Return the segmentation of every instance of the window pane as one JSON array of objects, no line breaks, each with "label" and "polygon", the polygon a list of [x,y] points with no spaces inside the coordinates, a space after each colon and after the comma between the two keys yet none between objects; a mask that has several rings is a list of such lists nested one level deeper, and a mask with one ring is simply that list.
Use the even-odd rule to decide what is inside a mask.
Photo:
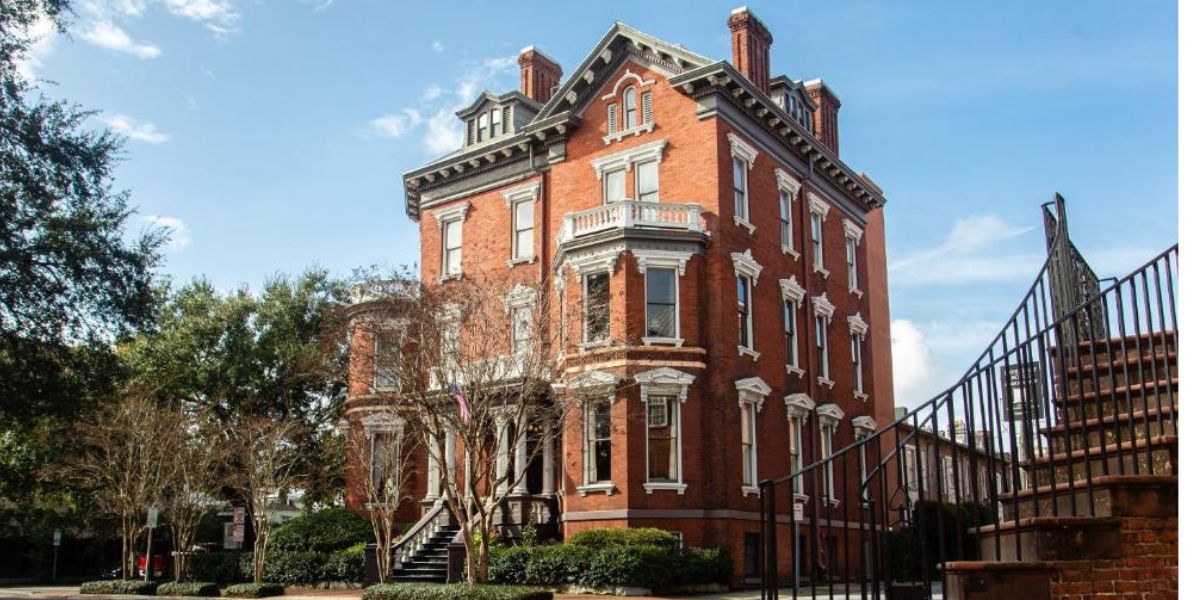
[{"label": "window pane", "polygon": [[659,194],[658,171],[658,162],[644,162],[637,165],[636,176],[636,182],[638,190],[637,199],[644,202],[657,202]]},{"label": "window pane", "polygon": [[669,396],[652,396],[647,401],[648,477],[649,481],[677,481],[676,454],[676,399]]},{"label": "window pane", "polygon": [[610,406],[604,402],[592,404],[592,415],[590,431],[591,435],[591,473],[590,482],[609,481],[611,477],[611,435]]},{"label": "window pane", "polygon": [[622,170],[615,170],[605,173],[604,182],[604,198],[606,202],[613,202],[625,199],[625,172]]},{"label": "window pane", "polygon": [[743,276],[738,276],[737,281],[737,295],[739,319],[739,342],[741,346],[749,347],[750,334],[749,329],[750,327],[749,282],[747,278]]},{"label": "window pane", "polygon": [[533,209],[534,202],[531,199],[517,204],[514,210],[516,226],[519,229],[527,229],[533,227],[534,214]]},{"label": "window pane", "polygon": [[462,246],[462,221],[453,221],[446,224],[445,230],[446,242],[447,248],[457,248]]},{"label": "window pane", "polygon": [[605,273],[588,275],[586,280],[584,316],[585,322],[585,341],[590,342],[608,339],[609,335],[609,276]]},{"label": "window pane", "polygon": [[461,248],[455,248],[447,251],[446,270],[447,273],[454,274],[461,273],[462,256],[462,252]]},{"label": "window pane", "polygon": [[518,231],[516,241],[516,258],[528,258],[533,256],[533,230]]},{"label": "window pane", "polygon": [[734,158],[733,165],[734,208],[734,215],[742,218],[746,218],[746,201],[745,197],[746,183],[746,164],[741,158]]},{"label": "window pane", "polygon": [[623,96],[624,121],[623,125],[626,130],[636,126],[637,110],[636,92],[632,86],[625,89]]},{"label": "window pane", "polygon": [[646,335],[650,337],[665,337],[670,338],[677,337],[677,333],[675,321],[676,305],[676,274],[674,270],[664,269],[648,269],[646,276]]},{"label": "window pane", "polygon": [[781,241],[784,246],[792,249],[791,205],[791,195],[785,192],[781,192],[780,197],[781,231]]}]

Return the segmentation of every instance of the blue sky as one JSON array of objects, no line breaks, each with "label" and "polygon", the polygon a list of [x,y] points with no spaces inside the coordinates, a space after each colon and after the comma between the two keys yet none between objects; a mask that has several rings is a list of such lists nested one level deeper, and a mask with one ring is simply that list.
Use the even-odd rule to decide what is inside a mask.
[{"label": "blue sky", "polygon": [[[116,183],[132,192],[139,227],[152,222],[175,229],[164,270],[178,281],[204,275],[220,287],[256,286],[268,275],[320,264],[344,275],[359,264],[411,264],[419,250],[415,227],[404,215],[400,174],[453,146],[459,139],[451,113],[484,88],[499,92],[517,87],[516,53],[532,42],[572,70],[615,19],[718,60],[730,56],[725,20],[734,2],[521,3],[336,0],[78,0],[71,35],[44,37],[25,70],[44,80],[43,91],[101,111],[93,120],[130,136]],[[995,334],[1041,263],[1040,204],[1058,190],[1068,198],[1074,239],[1103,275],[1127,270],[1177,240],[1177,8],[1172,2],[803,2],[751,4],[775,34],[771,68],[796,78],[824,78],[844,101],[840,120],[842,157],[885,188],[898,403],[913,404],[951,382]]]}]

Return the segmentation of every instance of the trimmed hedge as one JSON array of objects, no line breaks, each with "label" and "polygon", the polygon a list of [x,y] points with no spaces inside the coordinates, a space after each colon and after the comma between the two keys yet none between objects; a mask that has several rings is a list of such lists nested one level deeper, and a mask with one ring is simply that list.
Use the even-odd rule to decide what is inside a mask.
[{"label": "trimmed hedge", "polygon": [[154,595],[159,584],[153,581],[133,580],[103,580],[84,582],[80,587],[80,594],[127,595]]},{"label": "trimmed hedge", "polygon": [[626,586],[656,588],[678,584],[728,583],[732,572],[732,563],[728,554],[721,548],[668,549],[645,545],[615,545],[597,549],[571,544],[530,547],[496,547],[491,550],[489,573],[494,583],[554,586],[572,584],[596,588],[611,586]]},{"label": "trimmed hedge", "polygon": [[598,549],[613,546],[653,546],[668,550],[676,549],[680,541],[668,531],[656,528],[599,528],[582,531],[572,536],[566,543],[570,545],[583,546]]},{"label": "trimmed hedge", "polygon": [[206,597],[215,597],[220,595],[220,589],[217,583],[209,582],[168,582],[158,586],[157,591],[157,595],[162,596],[183,596]]},{"label": "trimmed hedge", "polygon": [[226,597],[241,598],[260,598],[285,595],[283,586],[276,583],[242,583],[229,586],[223,590],[222,596]]},{"label": "trimmed hedge", "polygon": [[553,592],[527,587],[500,585],[434,584],[406,583],[377,584],[364,590],[362,600],[553,600]]},{"label": "trimmed hedge", "polygon": [[[365,578],[365,544],[359,544],[343,550],[330,552],[268,550],[263,576],[266,581],[289,585],[328,582],[361,583]],[[252,552],[218,552],[194,555],[189,569],[188,578],[195,581],[215,581],[221,583],[231,583],[246,582],[252,580]]]},{"label": "trimmed hedge", "polygon": [[271,532],[270,547],[282,551],[334,552],[343,550],[358,544],[373,541],[373,531],[370,521],[344,508],[328,508],[290,520],[278,526]]},{"label": "trimmed hedge", "polygon": [[252,559],[252,552],[234,551],[222,551],[224,552],[202,553],[193,555],[190,560],[187,575],[188,581],[213,581],[223,584],[244,582],[252,579],[253,568]]}]

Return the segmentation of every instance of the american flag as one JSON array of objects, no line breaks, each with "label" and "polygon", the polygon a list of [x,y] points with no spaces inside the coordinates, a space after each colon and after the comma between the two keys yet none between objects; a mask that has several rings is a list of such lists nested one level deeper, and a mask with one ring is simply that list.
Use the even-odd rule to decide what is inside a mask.
[{"label": "american flag", "polygon": [[451,383],[448,388],[448,392],[458,403],[460,418],[463,423],[469,422],[470,418],[470,410],[466,399],[460,387],[455,383]]}]

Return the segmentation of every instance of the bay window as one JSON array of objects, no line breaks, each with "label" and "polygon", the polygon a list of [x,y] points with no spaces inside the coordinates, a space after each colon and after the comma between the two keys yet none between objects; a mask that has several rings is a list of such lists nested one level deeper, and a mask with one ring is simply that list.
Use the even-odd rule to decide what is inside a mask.
[{"label": "bay window", "polygon": [[668,338],[673,339],[678,337],[677,310],[677,271],[673,269],[649,268],[646,272],[646,301],[645,316],[646,326],[645,335],[649,338]]},{"label": "bay window", "polygon": [[637,191],[636,196],[636,200],[640,202],[659,202],[659,196],[658,161],[644,161],[636,164],[635,173],[636,185]]},{"label": "bay window", "polygon": [[616,202],[625,199],[625,172],[622,168],[604,172],[603,179],[604,188],[603,195],[605,202]]},{"label": "bay window", "polygon": [[646,454],[646,478],[643,486],[647,493],[670,490],[682,494],[686,488],[683,478],[681,457],[682,449],[682,407],[686,401],[688,387],[694,382],[695,376],[669,367],[662,367],[634,374],[634,379],[641,388],[641,397],[645,410]]},{"label": "bay window", "polygon": [[587,274],[584,278],[584,313],[583,318],[585,343],[598,343],[608,340],[610,336],[610,277],[607,272]]}]

